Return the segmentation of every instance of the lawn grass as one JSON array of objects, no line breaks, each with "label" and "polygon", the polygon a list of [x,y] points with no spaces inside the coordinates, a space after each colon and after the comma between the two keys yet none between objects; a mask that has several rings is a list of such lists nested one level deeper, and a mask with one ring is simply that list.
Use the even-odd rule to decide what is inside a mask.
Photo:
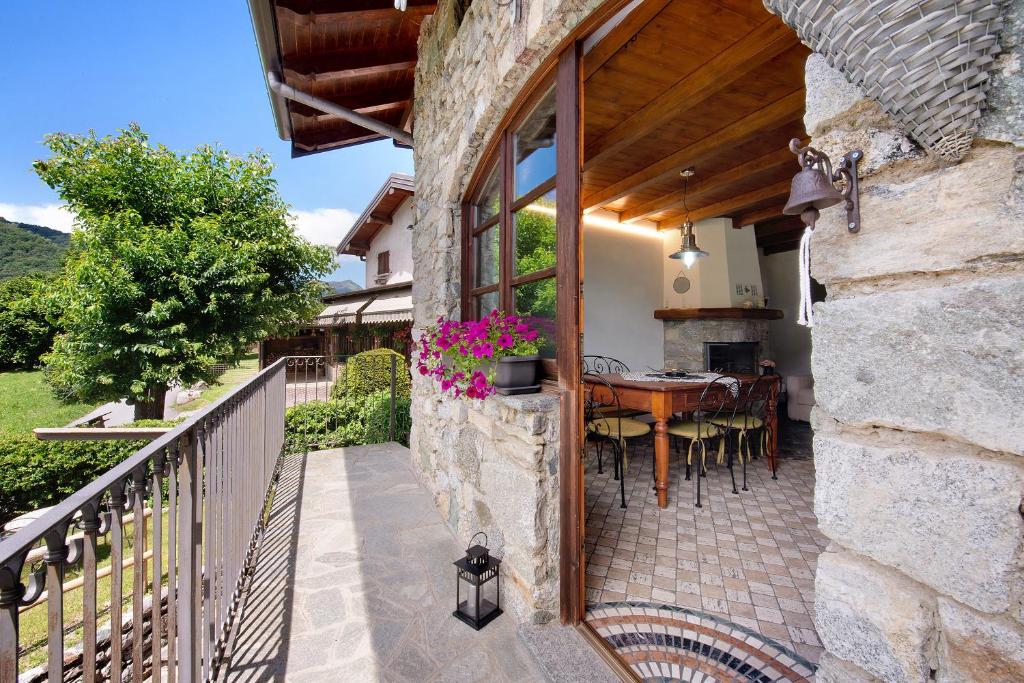
[{"label": "lawn grass", "polygon": [[0,372],[0,433],[26,433],[37,427],[61,427],[93,410],[97,405],[86,403],[63,403],[55,398],[45,381],[42,370],[30,371]]},{"label": "lawn grass", "polygon": [[219,377],[216,383],[209,386],[198,398],[177,407],[179,411],[192,411],[211,404],[236,387],[249,379],[259,372],[259,361],[258,354],[252,353],[243,357],[238,366],[230,368]]}]

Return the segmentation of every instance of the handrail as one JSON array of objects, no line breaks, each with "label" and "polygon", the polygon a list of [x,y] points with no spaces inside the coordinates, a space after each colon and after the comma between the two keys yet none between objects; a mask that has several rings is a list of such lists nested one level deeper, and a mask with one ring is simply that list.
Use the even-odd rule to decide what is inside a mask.
[{"label": "handrail", "polygon": [[248,382],[237,387],[168,432],[140,449],[120,463],[109,470],[53,507],[44,514],[12,535],[0,541],[0,566],[4,565],[29,549],[51,529],[71,520],[83,505],[102,495],[113,486],[131,475],[134,470],[144,465],[161,450],[174,442],[223,406],[274,372],[278,366],[286,363],[287,358],[282,358],[261,371]]}]

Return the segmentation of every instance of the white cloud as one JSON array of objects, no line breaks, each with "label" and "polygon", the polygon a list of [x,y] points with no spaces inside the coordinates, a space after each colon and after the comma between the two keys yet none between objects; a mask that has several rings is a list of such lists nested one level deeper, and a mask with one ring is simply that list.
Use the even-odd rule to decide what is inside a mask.
[{"label": "white cloud", "polygon": [[355,221],[357,214],[346,209],[322,208],[309,211],[301,210],[292,210],[292,215],[296,232],[303,237],[315,244],[335,246],[340,242]]},{"label": "white cloud", "polygon": [[57,204],[37,205],[13,204],[0,202],[0,216],[10,221],[39,225],[63,232],[71,232],[74,220],[73,214],[65,207]]}]

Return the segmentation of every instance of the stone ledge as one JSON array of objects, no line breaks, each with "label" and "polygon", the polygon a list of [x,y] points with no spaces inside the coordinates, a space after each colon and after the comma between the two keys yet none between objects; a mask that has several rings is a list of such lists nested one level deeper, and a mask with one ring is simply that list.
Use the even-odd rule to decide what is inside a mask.
[{"label": "stone ledge", "polygon": [[559,398],[555,395],[543,392],[532,394],[511,395],[509,396],[494,394],[484,400],[492,401],[505,407],[524,412],[537,412],[550,413],[559,411]]},{"label": "stone ledge", "polygon": [[987,682],[1024,680],[1024,628],[1018,623],[978,614],[950,600],[940,599],[938,603],[939,616],[942,632],[939,650],[940,664],[936,683],[961,683],[969,681]]}]

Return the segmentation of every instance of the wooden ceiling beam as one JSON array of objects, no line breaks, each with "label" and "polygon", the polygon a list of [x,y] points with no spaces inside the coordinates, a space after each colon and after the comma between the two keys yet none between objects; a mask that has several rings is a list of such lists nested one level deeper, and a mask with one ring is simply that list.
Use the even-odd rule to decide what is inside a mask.
[{"label": "wooden ceiling beam", "polygon": [[[759,189],[691,210],[690,219],[694,222],[708,218],[727,216],[747,208],[788,194],[790,189],[790,180],[785,180]],[[671,229],[678,228],[681,222],[676,220],[668,226],[666,221],[659,224],[659,229]]]},{"label": "wooden ceiling beam", "polygon": [[677,82],[663,93],[587,146],[584,156],[584,171],[594,166],[612,154],[647,135],[683,113],[696,107],[752,71],[799,43],[793,31],[775,17],[771,17],[744,37]]},{"label": "wooden ceiling beam", "polygon": [[383,226],[390,226],[392,223],[392,218],[390,215],[382,214],[374,214],[372,213],[365,222],[368,223],[374,223],[379,224]]},{"label": "wooden ceiling beam", "polygon": [[[708,193],[742,181],[752,176],[781,168],[784,164],[793,163],[795,158],[788,148],[782,148],[735,166],[727,170],[702,180],[686,193],[686,200],[692,200]],[[647,202],[633,209],[623,211],[620,215],[620,222],[630,223],[655,213],[683,205],[684,193],[681,189]]]},{"label": "wooden ceiling beam", "polygon": [[[410,100],[402,100],[393,102],[386,102],[374,105],[357,108],[353,110],[363,114],[374,114],[396,109],[401,109],[403,110],[411,104]],[[308,112],[292,110],[292,116],[299,118],[317,120],[322,117],[331,118],[339,118],[335,115],[317,111],[307,107]]]},{"label": "wooden ceiling beam", "polygon": [[299,26],[308,26],[313,24],[346,21],[350,21],[358,15],[359,20],[373,20],[380,17],[396,16],[400,14],[411,16],[421,16],[432,13],[436,10],[437,0],[409,0],[406,12],[402,13],[394,7],[394,0],[336,0],[332,2],[319,1],[315,3],[308,0],[275,0],[278,17]]},{"label": "wooden ceiling beam", "polygon": [[398,71],[411,70],[415,68],[417,56],[416,46],[413,44],[393,47],[372,47],[308,56],[285,56],[282,61],[286,78],[309,82],[316,82],[355,77],[377,75]]},{"label": "wooden ceiling beam", "polygon": [[648,0],[639,5],[627,15],[598,42],[584,58],[583,71],[584,80],[589,79],[595,73],[621,49],[628,43],[673,0]]},{"label": "wooden ceiling beam", "polygon": [[[367,90],[341,95],[332,95],[324,97],[334,103],[346,108],[359,111],[369,108],[391,105],[412,100],[412,83],[403,85],[385,87],[375,90]],[[291,101],[289,105],[292,113],[307,116],[318,116],[324,113],[302,103]]]},{"label": "wooden ceiling beam", "polygon": [[799,216],[784,216],[779,219],[755,225],[755,234],[759,240],[765,238],[784,233],[802,233],[804,225]]},{"label": "wooden ceiling beam", "polygon": [[784,216],[783,212],[784,204],[779,204],[738,214],[734,218],[734,227],[738,229],[746,225],[750,225]]},{"label": "wooden ceiling beam", "polygon": [[586,210],[593,210],[630,194],[688,166],[697,166],[715,155],[719,149],[737,145],[749,139],[760,131],[772,130],[801,117],[804,111],[804,91],[803,86],[778,100],[673,153],[614,183],[585,197],[582,204]]}]

